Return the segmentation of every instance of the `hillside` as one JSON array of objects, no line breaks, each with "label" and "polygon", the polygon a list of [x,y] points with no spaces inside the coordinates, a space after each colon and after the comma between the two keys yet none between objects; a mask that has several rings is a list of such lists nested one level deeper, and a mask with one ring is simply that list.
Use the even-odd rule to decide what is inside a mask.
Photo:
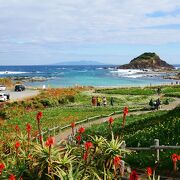
[{"label": "hillside", "polygon": [[130,63],[129,64],[125,64],[118,67],[120,69],[156,69],[169,70],[174,69],[174,67],[166,62],[160,59],[160,57],[155,53],[146,52],[130,61]]}]

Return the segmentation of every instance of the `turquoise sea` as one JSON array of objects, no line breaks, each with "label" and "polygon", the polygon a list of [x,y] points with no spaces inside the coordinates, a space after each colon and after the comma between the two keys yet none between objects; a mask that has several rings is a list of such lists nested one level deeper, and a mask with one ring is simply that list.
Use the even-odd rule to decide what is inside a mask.
[{"label": "turquoise sea", "polygon": [[[30,86],[41,87],[44,85],[47,87],[68,87],[77,85],[90,86],[104,87],[121,86],[139,86],[161,84],[165,84],[169,83],[169,84],[173,82],[173,80],[166,80],[161,77],[163,75],[151,74],[151,73],[145,75],[143,71],[135,70],[119,70],[112,66],[105,65],[99,66],[90,66],[0,66],[0,77],[24,77],[22,78],[30,77],[35,79],[40,78],[44,78],[47,80],[42,82],[25,82],[25,84]],[[176,68],[180,68],[179,64]]]}]

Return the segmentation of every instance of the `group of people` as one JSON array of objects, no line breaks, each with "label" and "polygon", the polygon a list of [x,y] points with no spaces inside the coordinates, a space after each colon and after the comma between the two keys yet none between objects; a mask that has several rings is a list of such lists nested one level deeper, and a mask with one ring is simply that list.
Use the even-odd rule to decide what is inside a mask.
[{"label": "group of people", "polygon": [[159,98],[155,101],[154,101],[151,99],[149,103],[149,105],[150,105],[152,110],[157,109],[158,110],[161,104],[161,102]]},{"label": "group of people", "polygon": [[[92,96],[92,105],[95,106],[105,106],[103,107],[107,106],[107,100],[105,96],[102,97],[98,96]],[[111,96],[110,101],[111,106],[113,106],[114,102],[114,100]]]}]

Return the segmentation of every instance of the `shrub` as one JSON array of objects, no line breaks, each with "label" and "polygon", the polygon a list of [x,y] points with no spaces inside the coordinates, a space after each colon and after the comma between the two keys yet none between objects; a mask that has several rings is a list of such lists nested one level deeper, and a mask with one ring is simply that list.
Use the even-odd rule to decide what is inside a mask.
[{"label": "shrub", "polygon": [[67,103],[67,99],[65,97],[61,97],[58,99],[58,103],[61,104],[66,104]]},{"label": "shrub", "polygon": [[69,102],[74,103],[75,101],[75,97],[72,95],[67,95],[66,98]]},{"label": "shrub", "polygon": [[50,107],[51,105],[51,103],[49,99],[44,99],[40,100],[40,103],[45,107]]},{"label": "shrub", "polygon": [[6,111],[2,110],[0,110],[0,118],[4,119],[8,118]]}]

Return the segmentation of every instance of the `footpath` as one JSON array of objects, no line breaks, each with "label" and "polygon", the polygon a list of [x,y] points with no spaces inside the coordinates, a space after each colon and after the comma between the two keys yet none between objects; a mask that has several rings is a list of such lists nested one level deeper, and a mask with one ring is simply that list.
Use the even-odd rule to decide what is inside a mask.
[{"label": "footpath", "polygon": [[[75,130],[75,131],[81,127],[87,128],[90,127],[95,124],[100,124],[105,122],[110,118],[108,117],[104,117],[106,118],[101,118],[94,120],[81,124],[76,125]],[[66,129],[62,131],[57,135],[55,137],[55,142],[57,143],[61,141],[62,140],[66,140],[69,135],[71,135],[72,131],[71,128],[66,128]],[[179,105],[180,105],[180,98],[175,98],[175,100],[171,103],[167,105],[163,105],[159,110],[171,110],[173,109]],[[153,111],[134,111],[136,112],[131,112],[127,115],[138,115],[148,113]],[[122,118],[122,114],[117,114],[110,116],[114,119],[118,118]]]}]

